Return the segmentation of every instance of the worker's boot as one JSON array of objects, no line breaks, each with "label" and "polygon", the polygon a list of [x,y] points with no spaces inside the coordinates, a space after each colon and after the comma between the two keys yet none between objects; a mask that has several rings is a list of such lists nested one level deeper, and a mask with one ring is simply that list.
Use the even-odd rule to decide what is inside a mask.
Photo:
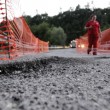
[{"label": "worker's boot", "polygon": [[87,52],[87,54],[90,54],[91,50],[92,49],[88,49]]},{"label": "worker's boot", "polygon": [[97,55],[97,52],[93,52],[93,55]]},{"label": "worker's boot", "polygon": [[97,55],[97,49],[95,47],[93,50],[93,55]]}]

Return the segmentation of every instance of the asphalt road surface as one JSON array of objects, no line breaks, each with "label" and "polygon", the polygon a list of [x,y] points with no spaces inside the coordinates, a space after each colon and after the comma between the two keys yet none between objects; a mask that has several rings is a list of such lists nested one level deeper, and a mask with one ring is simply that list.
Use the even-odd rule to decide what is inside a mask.
[{"label": "asphalt road surface", "polygon": [[20,57],[12,61],[0,61],[0,110],[110,110],[110,55],[108,54],[100,53],[96,56],[90,55],[85,54],[87,53],[77,53],[75,49],[60,49],[58,50],[52,50],[46,53],[36,54],[31,54]]}]

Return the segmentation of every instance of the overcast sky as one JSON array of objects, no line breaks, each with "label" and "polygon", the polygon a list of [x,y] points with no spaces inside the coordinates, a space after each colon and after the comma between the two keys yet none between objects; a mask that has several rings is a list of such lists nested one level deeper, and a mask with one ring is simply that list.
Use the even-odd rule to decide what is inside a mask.
[{"label": "overcast sky", "polygon": [[[93,7],[100,8],[105,8],[110,6],[110,0],[26,0],[20,0],[21,13],[23,14],[24,12],[26,15],[30,15],[33,16],[37,14],[38,12],[38,14],[42,14],[46,13],[50,16],[52,16],[57,15],[60,11],[64,12],[62,11],[66,11],[70,9],[70,7],[74,10],[78,4],[82,7],[80,8],[84,8],[87,3],[89,3],[92,9]],[[92,1],[93,1],[93,5],[92,2]]]}]

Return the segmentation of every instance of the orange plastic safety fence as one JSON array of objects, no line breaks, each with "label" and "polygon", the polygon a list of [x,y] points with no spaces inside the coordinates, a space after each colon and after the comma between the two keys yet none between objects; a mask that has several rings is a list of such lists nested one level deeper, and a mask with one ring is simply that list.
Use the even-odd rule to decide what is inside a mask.
[{"label": "orange plastic safety fence", "polygon": [[13,10],[12,4],[13,4],[18,2],[16,1],[18,0],[13,1],[13,3],[12,2],[12,0],[4,0],[0,1],[0,15],[1,13],[0,20],[1,20],[0,27],[0,60],[7,60],[15,58],[21,55],[28,54],[28,53],[32,53],[47,52],[48,50],[48,42],[46,42],[42,41],[32,34],[32,33],[24,18],[22,17],[15,17]]},{"label": "orange plastic safety fence", "polygon": [[[98,51],[101,52],[106,53],[110,53],[110,28],[108,29],[107,29],[103,31],[102,32],[102,36],[103,37],[99,38],[98,47]],[[86,34],[82,36],[78,39],[76,39],[76,50],[79,52],[83,52],[87,51],[88,43],[88,35]]]}]

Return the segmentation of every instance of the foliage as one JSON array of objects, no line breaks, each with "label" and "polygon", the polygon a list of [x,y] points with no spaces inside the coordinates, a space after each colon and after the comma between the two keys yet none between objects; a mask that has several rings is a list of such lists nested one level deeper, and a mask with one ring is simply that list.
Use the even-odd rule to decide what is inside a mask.
[{"label": "foliage", "polygon": [[46,40],[47,41],[45,37],[47,32],[49,28],[49,24],[45,22],[40,23],[39,25],[35,24],[31,25],[30,28],[33,34],[38,38],[45,41]]},{"label": "foliage", "polygon": [[[71,40],[75,39],[83,35],[85,32],[84,28],[85,24],[89,19],[91,14],[93,14],[93,13],[97,15],[97,19],[99,22],[101,26],[101,29],[102,31],[110,27],[110,8],[101,9],[99,8],[93,10],[89,8],[89,6],[91,4],[87,4],[88,6],[84,9],[80,8],[80,5],[77,6],[75,10],[69,10],[62,13],[61,12],[57,15],[52,17],[49,17],[47,13],[40,15],[37,14],[36,16],[32,17],[26,16],[26,20],[35,36],[39,37],[42,40],[49,41],[53,44],[62,44],[64,43],[59,43],[55,40],[61,41],[60,38],[62,38],[57,36],[63,36],[63,38],[66,34],[66,42],[67,46],[69,44]],[[61,35],[59,31],[60,31],[63,33],[65,33],[65,35]],[[60,30],[64,30],[62,31]]]},{"label": "foliage", "polygon": [[66,38],[66,34],[65,34],[63,29],[60,27],[56,28],[58,27],[53,27],[51,31],[50,42],[51,45],[59,45],[64,46],[65,44]]}]

